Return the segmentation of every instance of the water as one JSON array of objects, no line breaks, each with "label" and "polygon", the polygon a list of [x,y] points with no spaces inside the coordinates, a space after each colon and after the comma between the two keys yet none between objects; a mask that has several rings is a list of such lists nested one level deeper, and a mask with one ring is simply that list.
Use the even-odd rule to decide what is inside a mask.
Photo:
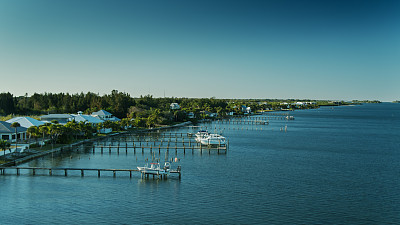
[{"label": "water", "polygon": [[[7,175],[0,177],[0,200],[3,206],[0,212],[0,224],[208,224],[400,224],[400,131],[400,104],[385,103],[356,106],[329,107],[291,112],[295,121],[270,120],[270,125],[249,125],[205,124],[209,130],[222,130],[224,135],[229,138],[230,146],[227,154],[219,154],[205,150],[200,154],[199,150],[177,151],[171,150],[167,158],[179,157],[183,172],[181,181],[171,175],[168,180],[142,180],[137,172],[129,179],[129,174],[117,173],[116,179],[105,171],[99,179],[96,172],[87,172],[84,177],[80,177],[80,171],[68,173],[69,177],[64,177],[63,171],[55,172],[53,176],[48,176],[47,172],[34,176],[24,172],[19,176],[12,175],[13,171],[7,171]],[[152,157],[147,148],[143,155],[139,149],[134,155],[132,149],[126,154],[123,148],[119,154],[114,150],[110,155],[106,147],[102,155],[97,147],[95,154],[89,146],[76,151],[50,156],[20,166],[76,167],[93,168],[133,168],[144,165],[146,160]],[[155,150],[157,158],[165,159],[165,150]],[[172,132],[189,132],[188,128],[180,128]],[[280,130],[287,124],[287,133]]]}]

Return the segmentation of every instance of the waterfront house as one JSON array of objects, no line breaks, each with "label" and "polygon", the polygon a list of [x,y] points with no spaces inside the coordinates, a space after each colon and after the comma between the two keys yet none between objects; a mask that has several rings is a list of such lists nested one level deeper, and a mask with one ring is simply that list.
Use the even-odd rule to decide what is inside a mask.
[{"label": "waterfront house", "polygon": [[218,116],[218,113],[212,113],[208,111],[204,110],[206,111],[201,111],[200,113],[204,114],[205,117],[214,118]]},{"label": "waterfront house", "polygon": [[195,118],[195,114],[193,112],[189,112],[187,115],[189,119],[194,119]]},{"label": "waterfront house", "polygon": [[6,121],[7,122],[13,124],[11,123],[17,122],[19,123],[21,127],[30,128],[28,127],[34,126],[38,127],[39,126],[45,124],[45,122],[34,119],[30,117],[16,117]]},{"label": "waterfront house", "polygon": [[[17,139],[22,140],[26,140],[27,135],[26,134],[27,128],[23,127],[17,127],[17,132],[15,132],[15,128],[10,126],[13,124],[4,121],[0,121],[0,135],[1,139],[6,140],[11,142],[15,142],[16,140]],[[17,136],[14,135],[17,133]]]},{"label": "waterfront house", "polygon": [[246,114],[250,114],[251,112],[251,107],[248,107],[244,105],[241,106],[241,111]]},{"label": "waterfront house", "polygon": [[[97,127],[97,125],[102,123],[105,121],[103,120],[102,120],[98,117],[93,116],[89,115],[85,115],[80,111],[79,110],[78,114],[72,114],[73,118],[72,120],[73,120],[79,123],[80,122],[84,122],[89,123],[93,126],[91,127]],[[102,128],[102,129],[98,131],[101,133],[108,133],[112,132],[112,129],[110,128]]]},{"label": "waterfront house", "polygon": [[90,123],[94,126],[96,126],[96,125],[104,122],[105,121],[100,119],[100,118],[89,115],[85,115],[80,111],[79,110],[78,114],[72,114],[72,120],[74,120],[79,123],[80,122],[85,122]]},{"label": "waterfront house", "polygon": [[45,115],[41,116],[40,120],[47,123],[52,123],[50,122],[55,120],[58,121],[59,124],[65,125],[67,122],[72,121],[73,117],[72,115],[68,114],[47,114],[49,115]]},{"label": "waterfront house", "polygon": [[177,103],[171,103],[170,105],[170,109],[173,110],[179,110],[180,108],[179,104]]},{"label": "waterfront house", "polygon": [[91,116],[96,117],[104,121],[110,121],[114,122],[122,120],[114,116],[110,113],[104,110],[100,110],[96,112],[93,112],[91,115]]}]

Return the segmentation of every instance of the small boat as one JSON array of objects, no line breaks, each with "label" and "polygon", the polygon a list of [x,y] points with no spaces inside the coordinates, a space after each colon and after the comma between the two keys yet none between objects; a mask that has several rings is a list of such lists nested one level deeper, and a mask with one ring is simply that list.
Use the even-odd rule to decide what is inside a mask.
[{"label": "small boat", "polygon": [[196,136],[195,140],[198,142],[202,141],[200,140],[206,137],[210,134],[207,130],[200,130],[202,131],[198,131],[195,135]]},{"label": "small boat", "polygon": [[169,174],[170,170],[170,163],[165,161],[163,169],[162,167],[161,169],[160,163],[150,163],[150,165],[149,167],[147,163],[144,167],[137,167],[139,171],[139,172],[147,174],[153,174],[160,175]]},{"label": "small boat", "polygon": [[225,145],[226,143],[226,138],[218,134],[210,134],[200,139],[200,143],[204,145]]}]

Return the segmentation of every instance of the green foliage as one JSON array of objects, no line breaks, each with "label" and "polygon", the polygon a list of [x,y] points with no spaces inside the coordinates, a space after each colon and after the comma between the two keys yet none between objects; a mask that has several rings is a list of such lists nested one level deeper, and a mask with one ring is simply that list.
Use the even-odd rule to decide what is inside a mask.
[{"label": "green foliage", "polygon": [[0,140],[0,149],[4,151],[10,147],[10,143],[8,141],[1,139]]}]

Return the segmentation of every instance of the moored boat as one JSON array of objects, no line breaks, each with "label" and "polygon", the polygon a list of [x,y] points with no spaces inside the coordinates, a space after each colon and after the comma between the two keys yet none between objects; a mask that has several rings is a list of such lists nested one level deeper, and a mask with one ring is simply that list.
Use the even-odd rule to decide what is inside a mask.
[{"label": "moored boat", "polygon": [[149,167],[147,163],[144,167],[137,167],[139,171],[139,172],[147,174],[154,174],[158,175],[169,174],[170,170],[170,164],[169,162],[165,162],[164,165],[165,166],[161,168],[160,163],[150,163],[150,165]]},{"label": "moored boat", "polygon": [[195,135],[196,136],[195,139],[197,142],[201,142],[201,138],[202,139],[206,137],[210,134],[207,130],[202,130],[198,131]]},{"label": "moored boat", "polygon": [[226,138],[218,134],[210,134],[200,139],[200,143],[204,145],[217,145],[219,146],[227,144],[226,143]]}]

